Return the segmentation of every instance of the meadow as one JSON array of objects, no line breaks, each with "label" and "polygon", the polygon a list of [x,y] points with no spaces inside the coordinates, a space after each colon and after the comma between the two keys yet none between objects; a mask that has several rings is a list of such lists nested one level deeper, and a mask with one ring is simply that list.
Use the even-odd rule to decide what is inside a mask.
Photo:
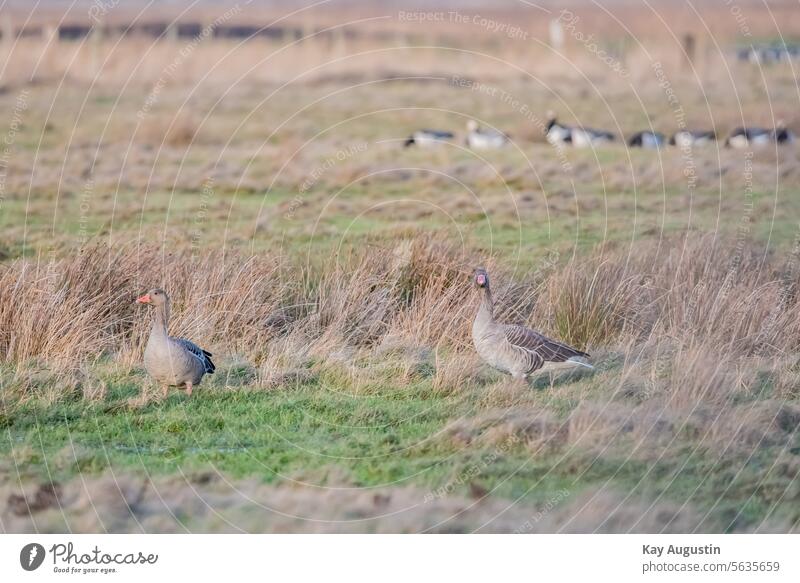
[{"label": "meadow", "polygon": [[[673,36],[639,38],[657,19],[632,10],[633,45],[619,45],[610,24],[591,19],[620,51],[629,75],[621,78],[573,38],[564,55],[462,26],[438,39],[435,26],[392,22],[390,41],[341,36],[285,48],[286,40],[208,40],[183,56],[183,40],[110,39],[63,42],[56,48],[25,38],[2,50],[0,217],[0,528],[7,532],[790,532],[800,526],[800,298],[800,150],[796,144],[749,151],[722,148],[635,150],[620,144],[584,150],[554,148],[543,139],[544,112],[554,109],[564,120],[628,135],[642,129],[715,128],[722,137],[739,124],[774,126],[779,118],[797,130],[798,85],[791,62],[768,67],[736,62],[731,52],[742,26],[728,10],[718,12],[698,62],[686,67]],[[479,362],[469,332],[479,299],[469,277],[477,265],[490,269],[500,318],[529,326],[591,352],[595,370],[543,371],[524,387]],[[188,397],[176,390],[163,400],[141,364],[151,316],[133,300],[156,285],[173,297],[171,333],[193,339],[214,353],[217,370]],[[460,140],[433,149],[403,148],[407,135],[425,126],[462,132],[469,118],[510,133],[512,145],[497,151],[471,152]],[[762,39],[777,35],[769,13],[752,8],[747,23]],[[465,53],[469,41],[481,43],[479,53]]]}]

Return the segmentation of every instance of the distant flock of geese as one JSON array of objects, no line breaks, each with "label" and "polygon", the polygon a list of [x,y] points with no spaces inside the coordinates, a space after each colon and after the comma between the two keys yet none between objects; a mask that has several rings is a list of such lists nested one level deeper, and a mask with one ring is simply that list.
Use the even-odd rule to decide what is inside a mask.
[{"label": "distant flock of geese", "polygon": [[[545,130],[545,137],[550,144],[560,146],[569,146],[580,148],[601,146],[617,142],[618,138],[613,132],[580,126],[570,126],[559,123],[555,115],[550,113]],[[702,147],[717,141],[717,133],[712,130],[694,130],[682,129],[668,138],[664,133],[648,130],[638,132],[628,139],[627,146],[647,149],[658,149],[670,145],[682,148]],[[744,149],[763,147],[772,144],[790,144],[795,142],[796,135],[780,121],[775,128],[747,127],[736,128],[725,140],[724,145],[731,148]],[[467,122],[467,131],[464,142],[470,148],[476,150],[488,150],[502,148],[511,142],[508,135],[493,129],[480,127],[474,119]],[[424,129],[412,133],[404,142],[405,147],[413,146],[429,147],[453,141],[456,135],[448,131]]]}]

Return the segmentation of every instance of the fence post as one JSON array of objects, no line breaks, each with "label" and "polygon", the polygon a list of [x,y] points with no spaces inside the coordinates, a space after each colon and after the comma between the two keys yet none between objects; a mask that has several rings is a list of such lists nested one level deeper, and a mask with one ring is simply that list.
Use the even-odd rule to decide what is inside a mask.
[{"label": "fence post", "polygon": [[9,50],[14,43],[15,31],[13,22],[10,15],[5,15],[0,22],[0,27],[2,27],[2,42]]},{"label": "fence post", "polygon": [[693,33],[687,33],[683,35],[682,44],[683,51],[682,60],[684,68],[688,70],[692,68],[695,62],[696,54],[696,39]]}]

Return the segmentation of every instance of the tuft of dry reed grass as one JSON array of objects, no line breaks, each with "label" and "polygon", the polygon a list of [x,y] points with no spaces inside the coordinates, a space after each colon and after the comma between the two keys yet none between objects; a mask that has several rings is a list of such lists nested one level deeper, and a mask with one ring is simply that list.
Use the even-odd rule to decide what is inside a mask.
[{"label": "tuft of dry reed grass", "polygon": [[[193,338],[219,355],[238,354],[273,382],[288,370],[303,370],[308,359],[355,362],[359,354],[381,355],[396,342],[406,352],[403,376],[410,378],[426,365],[418,350],[436,348],[434,383],[439,391],[451,392],[467,384],[475,375],[477,361],[471,351],[470,325],[478,300],[469,278],[471,267],[485,261],[433,238],[416,236],[391,249],[373,247],[342,254],[314,265],[299,265],[280,255],[248,256],[219,252],[195,256],[190,249],[173,252],[146,246],[113,249],[95,244],[74,256],[52,262],[17,260],[0,270],[0,360],[20,366],[33,360],[64,369],[74,369],[109,354],[128,367],[139,361],[149,327],[150,314],[133,302],[137,294],[158,285],[168,290],[172,299],[171,333]],[[621,347],[630,360],[652,363],[649,371],[639,371],[655,389],[667,387],[676,403],[722,402],[753,379],[735,362],[743,357],[786,358],[800,347],[800,321],[794,280],[788,281],[782,265],[752,248],[726,247],[717,241],[700,237],[626,254],[600,250],[583,260],[557,267],[548,278],[533,274],[511,280],[502,266],[493,266],[497,316],[504,321],[525,323],[583,348]]]},{"label": "tuft of dry reed grass", "polygon": [[[221,252],[197,255],[188,250],[171,252],[146,245],[114,249],[96,245],[62,260],[17,260],[0,271],[0,354],[5,362],[21,363],[36,357],[54,363],[84,362],[109,351],[125,355],[141,347],[150,319],[133,301],[138,293],[158,285],[167,288],[172,299],[172,331],[262,360],[273,342],[295,338],[285,350],[310,341],[318,352],[329,353],[341,347],[370,348],[391,337],[418,346],[442,345],[460,349],[470,346],[469,325],[478,299],[469,279],[470,268],[485,261],[432,238],[417,237],[391,249],[375,247],[339,255],[331,261],[313,266],[296,266],[280,255],[246,256]],[[535,273],[510,282],[503,267],[493,267],[498,319],[523,322],[585,348],[666,337],[686,348],[707,347],[680,359],[690,363],[715,345],[714,358],[790,354],[800,345],[800,319],[797,315],[796,281],[781,276],[781,267],[755,249],[728,248],[703,237],[671,243],[659,261],[653,261],[654,250],[646,248],[632,256],[600,251],[581,261],[561,266],[539,282]],[[690,368],[709,370],[706,362]]]}]

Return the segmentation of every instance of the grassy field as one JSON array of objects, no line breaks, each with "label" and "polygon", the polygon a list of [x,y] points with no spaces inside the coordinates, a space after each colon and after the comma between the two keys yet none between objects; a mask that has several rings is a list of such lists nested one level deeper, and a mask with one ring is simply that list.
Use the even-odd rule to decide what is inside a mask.
[{"label": "grassy field", "polygon": [[[579,45],[569,48],[575,70],[561,70],[557,56],[483,38],[477,63],[439,51],[391,48],[391,66],[370,54],[325,66],[325,46],[279,55],[275,71],[259,60],[280,43],[209,41],[172,71],[181,41],[70,44],[31,62],[32,39],[4,49],[0,175],[0,527],[4,532],[162,532],[203,531],[292,532],[787,532],[800,526],[800,298],[800,150],[795,146],[748,151],[723,149],[639,151],[618,144],[590,151],[554,149],[544,141],[540,126],[550,108],[569,122],[612,129],[623,136],[651,127],[671,134],[682,119],[641,51],[626,53],[631,79],[618,79]],[[797,83],[790,64],[760,69],[708,50],[694,78],[663,44],[649,47],[651,60],[660,54],[686,123],[726,133],[739,124],[773,125],[779,117],[797,130]],[[482,364],[471,346],[470,326],[479,301],[468,276],[478,264],[490,268],[503,321],[523,323],[592,352],[595,371],[543,372],[524,388]],[[189,398],[177,390],[163,400],[146,376],[141,359],[151,320],[134,298],[154,286],[164,286],[174,299],[171,332],[191,338],[214,353],[217,370]],[[501,151],[474,152],[457,143],[430,150],[401,147],[410,132],[426,126],[462,132],[471,117],[510,133],[514,143]],[[755,11],[749,24],[767,39],[771,20]],[[368,48],[363,40],[335,49],[353,55]],[[716,39],[725,47],[736,45],[735,27]],[[91,59],[99,69],[95,79],[83,77]]]}]

